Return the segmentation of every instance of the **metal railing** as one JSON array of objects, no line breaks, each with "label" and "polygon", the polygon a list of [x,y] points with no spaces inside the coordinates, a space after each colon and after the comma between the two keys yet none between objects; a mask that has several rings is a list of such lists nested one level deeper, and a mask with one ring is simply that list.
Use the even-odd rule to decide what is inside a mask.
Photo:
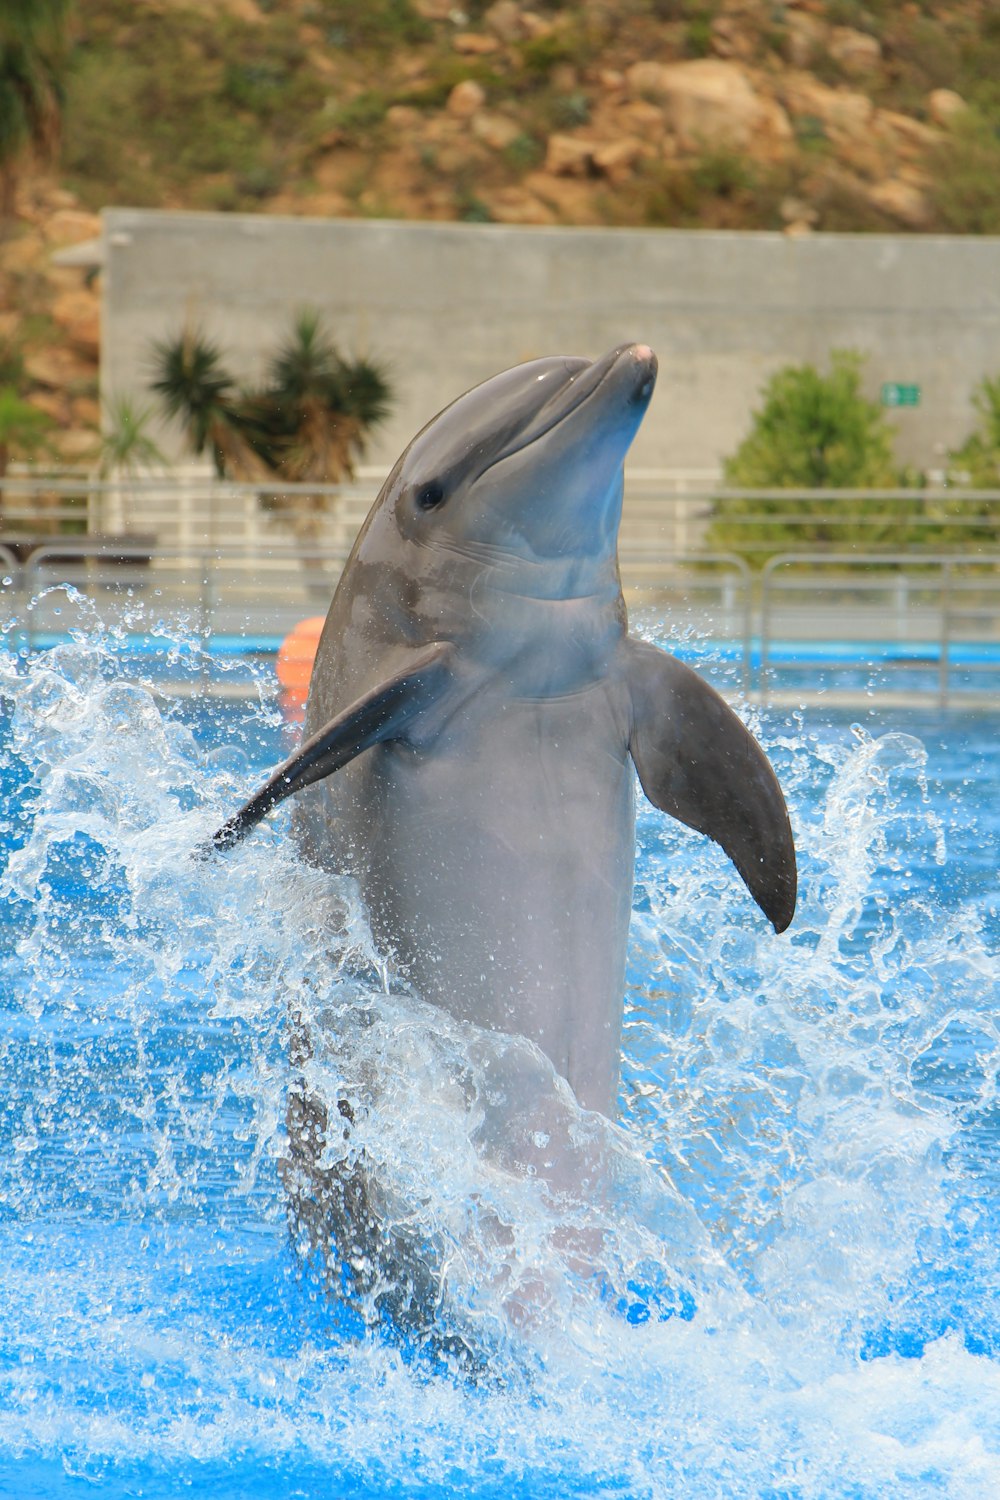
[{"label": "metal railing", "polygon": [[982,699],[1000,702],[1000,550],[967,554],[887,553],[861,560],[856,553],[786,553],[770,558],[761,572],[759,606],[760,648],[757,683],[760,699],[770,701],[780,689],[781,668],[773,660],[773,642],[788,638],[825,643],[824,666],[826,673],[853,667],[911,679],[903,694],[946,707],[958,696],[970,703]]},{"label": "metal railing", "polygon": [[[160,474],[100,479],[82,472],[41,473],[21,468],[0,478],[0,524],[56,536],[69,531],[92,536],[138,534],[165,546],[242,545],[264,547],[297,538],[322,547],[349,545],[386,475],[378,468],[359,468],[356,477],[339,485],[301,484],[277,487],[219,479],[199,466],[178,467]],[[776,551],[797,551],[797,534],[825,532],[825,546],[842,551],[849,545],[909,546],[912,537],[892,534],[920,528],[936,533],[935,550],[967,550],[1000,532],[1000,491],[931,486],[906,489],[752,489],[724,487],[710,476],[691,471],[627,469],[622,544],[654,542],[683,553],[707,546],[762,558]],[[739,530],[738,547],[720,528]],[[774,527],[783,528],[780,546],[775,546]]]},{"label": "metal railing", "polygon": [[[816,691],[853,699],[875,689],[905,702],[1000,704],[1000,491],[725,491],[676,483],[671,491],[646,473],[627,489],[620,553],[623,582],[634,617],[648,616],[652,630],[724,661],[733,687],[768,702],[805,701]],[[0,482],[6,519],[19,496],[25,512],[45,493],[97,497],[104,516],[122,524],[96,535],[9,533],[0,541],[1,601],[7,641],[29,651],[64,637],[70,616],[101,621],[131,637],[179,627],[200,644],[202,678],[212,677],[206,661],[221,650],[267,652],[303,616],[324,613],[357,529],[377,488],[377,474],[350,486],[305,487],[306,496],[321,494],[327,508],[310,516],[316,539],[296,540],[287,518],[261,507],[261,488],[206,480],[205,475],[148,479],[129,487],[133,509],[111,516],[109,498],[123,486],[76,476],[15,475]],[[815,529],[818,504],[832,536],[849,528],[855,538],[885,527],[884,507],[904,506],[910,526],[924,522],[939,540],[934,547],[779,546],[766,529],[795,522],[797,502],[811,507],[808,523]],[[738,518],[750,537],[736,549],[705,545],[711,514],[719,497],[763,502]],[[282,491],[283,502],[294,506],[304,491]],[[55,513],[50,504],[33,513],[51,523]],[[67,512],[78,526],[82,509],[76,499]],[[876,503],[884,508],[880,517],[864,510]]]}]

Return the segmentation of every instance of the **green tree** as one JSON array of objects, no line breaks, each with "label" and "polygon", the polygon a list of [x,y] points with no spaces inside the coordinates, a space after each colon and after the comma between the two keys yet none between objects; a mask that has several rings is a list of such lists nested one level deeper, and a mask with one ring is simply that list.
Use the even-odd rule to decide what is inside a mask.
[{"label": "green tree", "polygon": [[103,481],[112,481],[100,494],[100,530],[107,532],[128,531],[131,518],[135,485],[143,473],[166,465],[167,460],[149,433],[149,426],[154,414],[151,407],[138,405],[130,395],[117,395],[106,398],[103,404],[103,417],[97,476]]},{"label": "green tree", "polygon": [[148,406],[138,406],[130,396],[114,396],[104,402],[104,429],[102,433],[98,471],[101,478],[118,477],[128,480],[136,478],[141,472],[166,463],[165,456],[147,431],[153,414]]},{"label": "green tree", "polygon": [[18,459],[27,460],[35,458],[48,448],[48,436],[54,424],[49,416],[23,399],[13,385],[2,385],[0,389],[0,476],[5,475],[12,460]]},{"label": "green tree", "polygon": [[[850,351],[833,351],[827,374],[808,364],[781,368],[764,387],[762,405],[754,414],[750,432],[723,465],[725,483],[730,487],[778,491],[790,489],[890,489],[913,483],[913,477],[900,471],[893,458],[893,430],[880,407],[861,393],[862,356]],[[709,545],[745,553],[751,561],[761,563],[772,553],[818,543],[832,548],[906,545],[913,537],[913,522],[922,516],[921,502],[789,500],[777,493],[766,497],[718,499],[706,539]]]},{"label": "green tree", "polygon": [[155,342],[153,349],[155,378],[151,383],[152,390],[160,396],[168,416],[180,421],[189,445],[196,456],[210,451],[217,475],[240,478],[255,477],[253,454],[243,435],[240,413],[240,393],[231,375],[223,368],[221,350],[197,329],[187,328],[175,337]]},{"label": "green tree", "polygon": [[296,314],[291,333],[269,361],[264,389],[245,397],[240,412],[251,444],[270,469],[295,482],[336,482],[353,474],[355,460],[363,456],[369,431],[386,417],[392,403],[385,374],[374,362],[362,358],[350,360],[343,358],[316,310],[304,309]]},{"label": "green tree", "polygon": [[[973,403],[979,415],[978,425],[960,447],[949,453],[948,480],[950,485],[975,489],[1000,490],[1000,377],[984,378],[975,389]],[[968,544],[987,544],[993,548],[1000,543],[1000,505],[992,501],[946,500],[936,502],[935,513],[949,524],[949,537],[954,538],[956,519],[960,522],[962,538]]]},{"label": "green tree", "polygon": [[949,454],[949,482],[976,488],[1000,489],[1000,377],[984,379],[975,390],[973,403],[980,416],[979,425],[960,447]]},{"label": "green tree", "polygon": [[277,486],[281,483],[334,484],[352,476],[356,460],[363,455],[369,433],[391,410],[392,392],[384,370],[373,360],[343,356],[314,309],[297,313],[291,332],[269,360],[263,386],[241,390],[224,366],[219,348],[199,332],[188,331],[154,345],[154,391],[161,397],[168,415],[181,421],[194,453],[211,452],[218,475],[276,486],[264,503],[284,515],[303,537],[315,535],[319,513],[326,503],[322,494],[283,496]]},{"label": "green tree", "polygon": [[13,214],[17,183],[26,158],[32,153],[43,158],[52,157],[58,144],[66,48],[64,32],[69,0],[0,0],[0,219],[7,222]]},{"label": "green tree", "polygon": [[[16,344],[4,343],[0,345],[0,480],[6,475],[11,462],[17,460],[32,460],[50,452],[50,434],[54,426],[52,418],[23,398],[24,373],[22,356]],[[2,513],[2,490],[0,490],[0,513]]]}]

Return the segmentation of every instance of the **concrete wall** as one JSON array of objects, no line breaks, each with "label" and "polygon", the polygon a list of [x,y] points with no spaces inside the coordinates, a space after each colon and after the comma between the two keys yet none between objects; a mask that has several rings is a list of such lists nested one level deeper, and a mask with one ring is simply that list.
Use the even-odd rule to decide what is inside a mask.
[{"label": "concrete wall", "polygon": [[420,426],[461,391],[505,366],[545,353],[599,354],[618,343],[636,338],[653,344],[662,362],[658,392],[632,454],[634,466],[710,469],[741,439],[765,377],[788,361],[823,361],[830,348],[847,347],[866,352],[865,386],[875,396],[884,380],[921,385],[921,406],[895,412],[900,456],[927,468],[939,464],[944,448],[962,441],[972,421],[971,392],[978,378],[1000,372],[1000,239],[929,236],[824,235],[548,228],[299,219],[114,209],[104,214],[107,257],[102,375],[106,392],[142,391],[148,383],[151,339],[176,331],[191,317],[222,344],[242,378],[259,375],[262,354],[288,326],[292,309],[306,304],[322,308],[343,347],[385,360],[398,390],[399,406],[372,446],[370,462],[390,464]]}]

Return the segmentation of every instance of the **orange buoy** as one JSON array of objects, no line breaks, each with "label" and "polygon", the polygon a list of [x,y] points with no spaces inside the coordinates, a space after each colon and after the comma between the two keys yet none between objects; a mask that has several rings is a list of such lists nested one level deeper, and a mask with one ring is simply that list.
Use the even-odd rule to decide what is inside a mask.
[{"label": "orange buoy", "polygon": [[324,616],[308,617],[296,624],[283,641],[278,653],[276,667],[277,677],[283,689],[282,706],[293,713],[304,705],[307,695],[314,661],[325,620]]}]

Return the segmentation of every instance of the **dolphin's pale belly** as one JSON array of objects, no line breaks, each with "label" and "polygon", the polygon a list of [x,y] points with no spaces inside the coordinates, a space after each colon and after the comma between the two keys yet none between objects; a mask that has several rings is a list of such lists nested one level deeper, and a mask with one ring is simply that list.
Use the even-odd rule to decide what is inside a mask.
[{"label": "dolphin's pale belly", "polygon": [[315,793],[311,816],[321,815],[326,826],[312,834],[326,862],[357,875],[379,947],[394,957],[422,997],[475,1024],[526,1035],[542,1048],[585,1106],[613,1115],[617,1088],[625,955],[631,898],[634,830],[633,774],[611,690],[602,682],[583,692],[556,699],[475,702],[424,748],[397,743],[375,746]]}]

